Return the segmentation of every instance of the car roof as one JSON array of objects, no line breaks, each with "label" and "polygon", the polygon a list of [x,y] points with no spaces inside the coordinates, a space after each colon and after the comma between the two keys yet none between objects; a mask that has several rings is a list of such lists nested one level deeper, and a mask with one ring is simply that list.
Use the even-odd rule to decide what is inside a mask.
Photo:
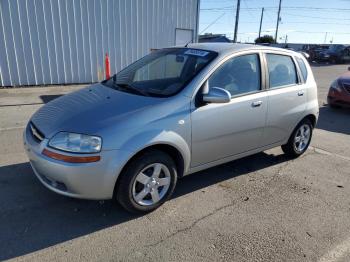
[{"label": "car roof", "polygon": [[186,46],[189,48],[199,49],[211,51],[215,51],[221,55],[243,51],[256,50],[275,51],[279,52],[288,53],[292,55],[300,54],[299,53],[289,50],[276,47],[263,46],[259,45],[246,44],[226,43],[191,43]]}]

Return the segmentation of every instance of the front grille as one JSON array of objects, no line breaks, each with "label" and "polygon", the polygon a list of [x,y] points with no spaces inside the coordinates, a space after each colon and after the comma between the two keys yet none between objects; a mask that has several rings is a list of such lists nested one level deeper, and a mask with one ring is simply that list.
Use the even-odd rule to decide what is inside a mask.
[{"label": "front grille", "polygon": [[350,94],[350,83],[343,83],[343,86],[346,91]]},{"label": "front grille", "polygon": [[36,126],[32,123],[30,123],[30,131],[34,139],[39,142],[43,141],[45,137],[41,131],[36,128]]}]

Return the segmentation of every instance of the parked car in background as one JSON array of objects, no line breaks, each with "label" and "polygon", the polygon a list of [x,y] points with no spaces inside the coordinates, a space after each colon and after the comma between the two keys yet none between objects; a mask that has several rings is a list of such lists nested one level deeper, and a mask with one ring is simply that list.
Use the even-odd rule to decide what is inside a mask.
[{"label": "parked car in background", "polygon": [[332,82],[328,94],[327,99],[329,106],[334,107],[350,107],[350,67],[349,67],[347,72],[342,75]]},{"label": "parked car in background", "polygon": [[329,62],[334,64],[337,63],[343,63],[350,62],[350,46],[342,45],[337,45],[339,44],[335,45],[331,45],[327,50],[321,51],[317,57],[316,56],[317,61],[324,62]]},{"label": "parked car in background", "polygon": [[124,208],[132,212],[149,212],[157,208],[170,198],[175,188],[177,179],[195,172],[278,146],[290,157],[298,157],[308,149],[319,112],[316,84],[310,67],[302,55],[292,51],[262,46],[218,43],[201,43],[180,47],[157,50],[130,65],[109,79],[52,101],[42,107],[32,116],[24,133],[24,144],[33,169],[38,179],[49,189],[66,196],[90,199],[110,199],[115,197]]},{"label": "parked car in background", "polygon": [[309,60],[310,56],[307,52],[301,50],[297,50],[294,48],[288,46],[288,44],[284,47],[281,48],[286,49],[288,50],[297,52],[301,54],[308,60]]},{"label": "parked car in background", "polygon": [[307,53],[309,55],[308,60],[311,62],[317,60],[317,56],[318,57],[320,52],[324,51],[324,50],[329,48],[329,45],[322,45],[310,44],[306,44],[305,46],[304,44],[301,50],[301,51]]},{"label": "parked car in background", "polygon": [[233,42],[231,40],[227,38],[225,34],[216,34],[206,33],[208,34],[200,35],[199,36],[199,40],[198,38],[199,43],[210,42],[218,42],[225,43],[229,43]]}]

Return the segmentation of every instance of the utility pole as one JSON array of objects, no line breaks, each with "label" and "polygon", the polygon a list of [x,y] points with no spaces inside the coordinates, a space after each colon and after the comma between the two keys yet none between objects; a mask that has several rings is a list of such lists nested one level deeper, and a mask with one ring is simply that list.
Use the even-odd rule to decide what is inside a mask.
[{"label": "utility pole", "polygon": [[279,1],[279,6],[277,20],[275,35],[275,42],[277,43],[278,30],[280,18],[281,4],[282,0]]},{"label": "utility pole", "polygon": [[326,44],[328,32],[325,33],[324,44]]},{"label": "utility pole", "polygon": [[258,36],[260,39],[261,34],[262,22],[263,20],[264,8],[262,8],[261,15],[260,23],[259,32],[259,36]]},{"label": "utility pole", "polygon": [[237,38],[238,24],[239,18],[240,4],[240,0],[237,0],[236,16],[235,25],[234,33],[234,37],[233,42],[235,43],[237,42]]}]

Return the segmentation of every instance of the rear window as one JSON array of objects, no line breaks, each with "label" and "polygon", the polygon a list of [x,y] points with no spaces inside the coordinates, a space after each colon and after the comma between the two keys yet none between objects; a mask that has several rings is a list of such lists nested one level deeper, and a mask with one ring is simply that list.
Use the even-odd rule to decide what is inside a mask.
[{"label": "rear window", "polygon": [[298,57],[296,57],[296,60],[298,64],[300,69],[303,76],[304,81],[308,80],[307,79],[308,74],[306,66],[303,60],[304,59],[302,59]]},{"label": "rear window", "polygon": [[269,74],[270,88],[277,88],[282,86],[293,85],[298,83],[296,70],[295,67],[294,63],[291,57],[286,55],[270,54],[266,54],[267,61]]}]

